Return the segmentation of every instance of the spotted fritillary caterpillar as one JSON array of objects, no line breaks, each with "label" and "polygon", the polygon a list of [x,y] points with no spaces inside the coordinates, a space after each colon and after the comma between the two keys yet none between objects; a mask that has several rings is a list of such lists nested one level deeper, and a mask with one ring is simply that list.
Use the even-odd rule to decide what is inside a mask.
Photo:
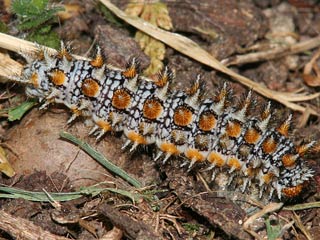
[{"label": "spotted fritillary caterpillar", "polygon": [[246,190],[253,183],[259,185],[260,195],[267,194],[270,199],[275,196],[280,200],[284,197],[291,198],[300,194],[304,185],[313,176],[313,171],[307,167],[302,158],[305,153],[314,146],[315,142],[295,146],[288,136],[291,119],[291,115],[281,124],[275,128],[269,125],[272,116],[270,103],[264,108],[259,117],[251,116],[247,112],[253,102],[251,90],[239,106],[235,107],[229,105],[227,99],[228,91],[226,83],[214,98],[203,99],[203,89],[200,77],[196,79],[192,87],[185,91],[169,89],[173,78],[173,72],[166,67],[156,80],[149,81],[140,76],[138,63],[134,58],[125,70],[117,70],[107,67],[99,47],[93,60],[75,60],[64,46],[56,55],[51,55],[41,49],[35,58],[26,57],[28,62],[22,75],[17,81],[26,83],[26,92],[29,97],[35,97],[43,102],[42,109],[51,103],[62,103],[72,111],[72,115],[68,122],[72,121],[79,115],[92,119],[94,126],[91,132],[100,138],[108,131],[123,132],[127,139],[124,148],[131,146],[131,152],[139,145],[145,145],[154,144],[158,150],[157,159],[162,159],[163,164],[172,156],[182,156],[189,161],[183,163],[188,170],[199,164],[212,172],[212,180],[219,171],[227,172],[231,183],[235,177],[242,179],[242,192]]}]

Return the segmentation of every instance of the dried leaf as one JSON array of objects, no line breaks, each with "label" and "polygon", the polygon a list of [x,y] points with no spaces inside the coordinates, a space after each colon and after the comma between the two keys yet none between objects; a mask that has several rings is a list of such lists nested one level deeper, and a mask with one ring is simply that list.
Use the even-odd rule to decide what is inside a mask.
[{"label": "dried leaf", "polygon": [[150,75],[150,74],[159,72],[159,69],[163,69],[164,66],[163,62],[157,59],[153,59],[153,60],[145,71],[145,73]]},{"label": "dried leaf", "polygon": [[172,22],[166,5],[163,3],[158,2],[158,3],[149,4],[145,5],[141,15],[141,18],[163,29],[167,30],[171,30],[172,28]]},{"label": "dried leaf", "polygon": [[157,40],[150,38],[149,43],[145,48],[144,52],[147,54],[153,59],[163,60],[165,56],[165,45]]},{"label": "dried leaf", "polygon": [[15,171],[14,170],[11,166],[7,159],[6,154],[3,148],[0,145],[0,171],[2,172],[9,177],[13,177],[15,175]]},{"label": "dried leaf", "polygon": [[[154,25],[167,30],[172,30],[172,24],[170,16],[167,8],[165,4],[159,2],[157,3],[151,3],[145,4],[145,1],[141,0],[137,2],[135,0],[130,2],[126,8],[126,12],[131,16],[138,16]],[[151,75],[156,73],[160,71],[163,67],[162,59],[164,59],[165,51],[165,44],[159,41],[140,31],[136,31],[135,39],[139,42],[140,46],[145,53],[150,57],[151,61],[150,65],[145,71],[145,75]]]}]

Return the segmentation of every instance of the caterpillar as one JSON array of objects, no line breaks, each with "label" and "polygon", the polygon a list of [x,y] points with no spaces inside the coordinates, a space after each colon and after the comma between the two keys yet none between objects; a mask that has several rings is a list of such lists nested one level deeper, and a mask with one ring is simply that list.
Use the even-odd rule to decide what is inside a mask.
[{"label": "caterpillar", "polygon": [[212,182],[218,172],[226,172],[229,177],[229,184],[236,178],[241,180],[241,191],[245,192],[251,184],[259,185],[259,198],[266,194],[269,199],[275,199],[294,198],[300,194],[306,184],[313,177],[313,170],[307,166],[303,158],[304,154],[314,147],[315,141],[295,146],[293,142],[289,137],[289,131],[292,115],[276,127],[271,126],[272,117],[271,102],[267,103],[259,116],[254,116],[249,113],[254,104],[254,100],[251,90],[239,105],[233,107],[229,100],[230,89],[225,83],[214,98],[204,98],[204,85],[199,75],[188,90],[173,90],[171,86],[174,78],[174,72],[167,66],[154,80],[148,80],[140,75],[139,61],[134,57],[130,60],[126,69],[122,70],[109,67],[105,62],[105,58],[98,46],[95,57],[91,60],[78,60],[73,57],[68,49],[62,44],[60,51],[55,54],[50,54],[41,48],[34,56],[26,56],[27,63],[24,68],[23,72],[16,80],[25,84],[27,97],[38,98],[42,104],[40,108],[45,108],[52,103],[64,104],[73,113],[67,123],[70,123],[79,116],[91,119],[94,125],[90,133],[101,139],[108,131],[122,132],[127,140],[123,146],[133,151],[140,145],[155,145],[158,152],[155,158],[165,164],[172,156],[182,156],[183,161],[181,165],[189,171],[197,166],[212,172],[211,178]]}]

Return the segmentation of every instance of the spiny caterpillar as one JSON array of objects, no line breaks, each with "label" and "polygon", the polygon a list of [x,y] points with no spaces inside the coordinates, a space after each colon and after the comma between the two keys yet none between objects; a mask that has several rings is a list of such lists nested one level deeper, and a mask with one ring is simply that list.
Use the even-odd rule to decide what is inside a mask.
[{"label": "spiny caterpillar", "polygon": [[243,192],[253,183],[259,185],[259,198],[264,194],[268,194],[269,200],[275,196],[279,199],[295,197],[300,194],[305,184],[313,175],[313,171],[307,166],[301,157],[314,146],[315,142],[295,146],[288,136],[291,119],[291,115],[281,124],[277,127],[271,127],[269,123],[272,117],[270,102],[266,106],[258,117],[248,115],[253,101],[251,90],[239,106],[233,107],[228,104],[228,89],[226,83],[214,98],[203,99],[203,86],[199,75],[191,88],[185,91],[169,89],[174,76],[173,72],[167,67],[158,76],[156,80],[149,81],[139,75],[139,65],[137,60],[133,58],[125,70],[116,70],[107,66],[99,47],[93,60],[75,60],[62,43],[62,48],[57,54],[51,55],[47,52],[40,49],[35,58],[26,57],[28,63],[25,67],[22,75],[15,80],[26,84],[26,92],[28,96],[37,98],[43,103],[42,109],[51,103],[62,103],[72,111],[72,115],[68,122],[72,122],[76,117],[81,116],[91,119],[94,123],[94,127],[90,133],[96,135],[98,139],[109,131],[123,132],[127,139],[123,148],[131,147],[130,151],[134,150],[137,146],[153,144],[158,148],[156,159],[162,159],[163,164],[172,156],[183,156],[185,160],[183,164],[189,170],[195,166],[200,166],[212,172],[212,181],[220,171],[228,173],[230,184],[235,178],[243,180],[241,188]]}]

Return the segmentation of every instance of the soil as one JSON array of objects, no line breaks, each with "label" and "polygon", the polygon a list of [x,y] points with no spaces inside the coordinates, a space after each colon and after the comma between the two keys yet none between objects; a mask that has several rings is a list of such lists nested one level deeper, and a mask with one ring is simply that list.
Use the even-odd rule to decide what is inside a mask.
[{"label": "soil", "polygon": [[[256,237],[244,229],[243,223],[268,202],[253,201],[249,195],[219,190],[215,183],[207,185],[205,173],[201,175],[195,170],[187,173],[173,158],[170,164],[163,165],[153,161],[154,151],[152,147],[140,148],[133,153],[121,150],[124,140],[122,134],[110,134],[97,143],[94,137],[88,136],[89,127],[80,119],[71,125],[65,125],[70,113],[63,106],[55,105],[46,110],[33,109],[20,120],[13,123],[1,117],[1,146],[6,150],[9,160],[17,174],[12,179],[0,174],[0,184],[35,192],[74,192],[81,188],[103,183],[103,187],[126,191],[139,197],[134,201],[124,194],[107,191],[63,202],[39,202],[20,199],[0,198],[0,209],[20,221],[26,220],[31,225],[16,225],[19,234],[0,227],[0,239],[24,239],[23,232],[32,229],[33,225],[40,227],[41,231],[48,231],[51,239],[119,239],[252,239]],[[294,41],[311,38],[320,34],[320,7],[318,1],[262,1],[248,0],[239,2],[234,0],[220,1],[203,0],[199,1],[186,0],[182,1],[161,1],[167,5],[173,27],[172,31],[187,36],[220,60],[253,51],[262,51],[274,41]],[[123,69],[131,56],[138,56],[142,69],[147,67],[151,60],[141,49],[134,37],[137,30],[119,20],[115,22],[103,16],[102,6],[93,1],[69,1],[81,7],[82,13],[60,23],[55,28],[62,40],[71,41],[75,54],[86,55],[93,44],[99,44],[109,64]],[[232,69],[273,90],[291,92],[302,88],[310,94],[319,92],[319,87],[310,87],[302,78],[303,68],[315,53],[316,49],[306,54],[298,54],[271,60],[235,66]],[[284,209],[257,219],[249,228],[262,238],[271,237],[266,229],[266,222],[270,220],[272,226],[282,228],[281,239],[320,239],[320,209],[315,207],[294,211]],[[188,87],[199,73],[205,79],[208,96],[213,96],[219,86],[226,80],[233,90],[235,104],[248,91],[245,87],[229,78],[189,58],[166,46],[164,62],[174,69],[176,76],[176,88]],[[59,137],[60,131],[66,131],[89,144],[113,163],[141,182],[144,188],[137,189],[107,170],[74,144]],[[315,172],[315,176],[303,195],[291,202],[286,202],[285,206],[301,203],[312,203],[319,200],[320,184],[320,151],[307,155],[306,160]],[[304,116],[297,112],[293,114],[296,127],[292,135],[296,143],[312,139],[320,139],[319,119],[312,116],[303,122]],[[14,93],[22,101],[26,99],[22,87],[9,83],[0,85],[1,93]],[[291,111],[274,102],[275,116],[283,116]],[[7,98],[0,99],[0,110],[18,104]],[[320,113],[320,98],[307,102]],[[6,22],[14,24],[15,16],[3,11]],[[120,9],[125,9],[128,1],[113,1]],[[257,95],[258,105],[262,105],[268,100]],[[9,29],[9,34],[19,36],[16,29]]]}]

